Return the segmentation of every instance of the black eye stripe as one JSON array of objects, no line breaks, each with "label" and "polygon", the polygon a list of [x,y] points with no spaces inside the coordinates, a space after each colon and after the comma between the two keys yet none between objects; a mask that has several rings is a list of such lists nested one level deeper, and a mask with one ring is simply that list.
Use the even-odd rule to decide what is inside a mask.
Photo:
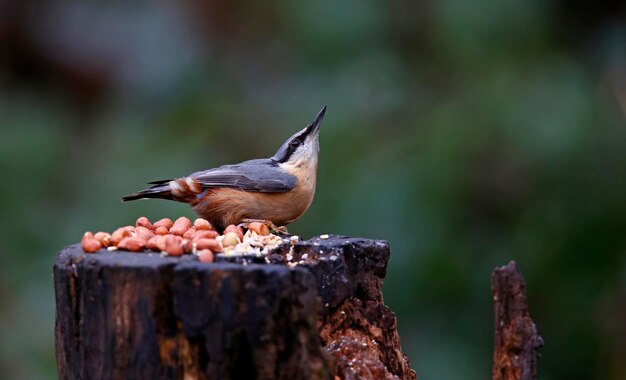
[{"label": "black eye stripe", "polygon": [[287,162],[298,148],[304,144],[308,135],[310,134],[312,126],[310,125],[300,132],[293,136],[286,142],[281,146],[273,158],[278,162],[282,163]]}]

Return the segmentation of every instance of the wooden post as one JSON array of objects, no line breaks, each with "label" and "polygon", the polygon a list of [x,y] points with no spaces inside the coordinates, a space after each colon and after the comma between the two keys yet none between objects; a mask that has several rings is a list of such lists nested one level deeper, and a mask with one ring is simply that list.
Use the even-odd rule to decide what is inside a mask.
[{"label": "wooden post", "polygon": [[179,258],[162,257],[158,254],[101,251],[94,254],[84,254],[78,245],[67,247],[57,256],[54,268],[56,303],[56,351],[59,379],[119,379],[142,378],[177,379],[332,379],[335,375],[342,379],[414,379],[415,375],[401,351],[395,316],[383,303],[380,288],[385,275],[389,251],[387,242],[333,236],[327,239],[317,238],[291,245],[285,244],[268,257],[266,264],[221,262],[207,264],[198,262],[190,255]]},{"label": "wooden post", "polygon": [[495,326],[495,345],[492,375],[493,380],[535,380],[537,376],[537,367],[538,351],[543,345],[543,339],[538,334],[535,324],[529,314],[524,280],[515,262],[511,261],[508,265],[494,269],[492,276],[492,291],[494,303]]}]

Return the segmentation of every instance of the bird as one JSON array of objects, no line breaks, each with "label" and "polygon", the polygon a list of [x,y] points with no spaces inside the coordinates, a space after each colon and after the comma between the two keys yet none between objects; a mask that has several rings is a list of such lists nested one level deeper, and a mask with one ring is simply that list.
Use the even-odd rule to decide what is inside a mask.
[{"label": "bird", "polygon": [[225,165],[216,168],[194,172],[183,177],[149,182],[150,187],[123,197],[122,202],[151,198],[171,200],[188,203],[199,217],[206,219],[217,229],[223,230],[226,226],[255,221],[261,221],[272,227],[285,226],[301,217],[310,207],[316,190],[317,172],[319,153],[319,131],[326,112],[326,105],[318,113],[313,122],[287,139],[272,157],[245,161],[237,164]]}]

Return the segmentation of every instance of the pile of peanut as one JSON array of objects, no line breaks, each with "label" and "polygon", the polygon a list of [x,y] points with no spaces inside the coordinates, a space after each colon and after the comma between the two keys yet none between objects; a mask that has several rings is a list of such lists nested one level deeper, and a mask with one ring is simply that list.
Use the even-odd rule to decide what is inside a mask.
[{"label": "pile of peanut", "polygon": [[139,217],[134,226],[120,227],[110,234],[105,232],[85,232],[81,242],[82,249],[87,253],[94,253],[104,248],[111,251],[119,249],[134,252],[140,252],[147,249],[170,256],[180,256],[184,254],[195,254],[201,262],[213,262],[215,254],[223,253],[227,255],[237,252],[264,254],[282,244],[282,238],[271,234],[266,224],[255,222],[249,223],[245,235],[242,227],[234,225],[229,225],[221,236],[206,219],[198,218],[192,223],[187,217],[180,217],[173,222],[170,218],[164,218],[152,224],[146,217]]}]

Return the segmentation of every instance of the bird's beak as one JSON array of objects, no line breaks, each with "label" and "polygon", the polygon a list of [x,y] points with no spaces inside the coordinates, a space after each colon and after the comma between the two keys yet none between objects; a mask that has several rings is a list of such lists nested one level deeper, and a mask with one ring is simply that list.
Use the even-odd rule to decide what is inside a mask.
[{"label": "bird's beak", "polygon": [[314,135],[317,134],[320,128],[322,122],[324,118],[327,107],[328,106],[324,106],[320,111],[313,122],[310,126],[310,135]]}]

